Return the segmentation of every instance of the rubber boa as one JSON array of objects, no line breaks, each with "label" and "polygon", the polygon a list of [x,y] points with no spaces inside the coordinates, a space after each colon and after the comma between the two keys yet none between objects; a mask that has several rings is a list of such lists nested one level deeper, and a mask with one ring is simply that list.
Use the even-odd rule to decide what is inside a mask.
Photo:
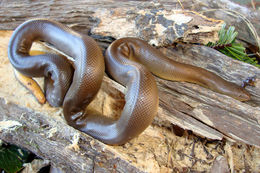
[{"label": "rubber boa", "polygon": [[[117,59],[118,55],[114,53],[120,51],[130,59],[136,62],[143,64],[151,72],[155,75],[163,79],[174,81],[178,81],[194,83],[210,89],[214,91],[222,94],[227,95],[241,101],[245,101],[250,100],[250,95],[244,88],[237,85],[235,83],[229,82],[225,80],[213,73],[202,68],[194,66],[188,64],[184,64],[173,60],[167,57],[162,53],[144,41],[140,39],[136,38],[123,38],[115,41],[111,44],[107,51],[112,52],[106,54],[110,56],[110,61],[106,61],[106,64],[110,64],[111,59]],[[116,66],[107,65],[109,73],[114,77],[113,70]]]},{"label": "rubber boa", "polygon": [[[143,131],[152,123],[153,119],[157,112],[158,104],[158,91],[155,80],[151,72],[156,75],[164,79],[178,81],[185,81],[195,83],[235,98],[242,101],[249,100],[250,96],[245,89],[234,84],[226,81],[213,73],[198,67],[179,63],[168,58],[141,39],[133,38],[124,38],[116,40],[108,47],[104,58],[98,45],[91,37],[77,33],[68,27],[54,21],[46,19],[34,19],[25,22],[16,28],[10,40],[8,48],[8,56],[11,63],[16,70],[29,77],[45,77],[45,92],[48,102],[53,106],[63,106],[63,114],[68,124],[81,131],[86,133],[103,142],[109,144],[123,144],[138,135]],[[118,82],[125,86],[127,90],[125,97],[126,102],[119,120],[115,120],[101,115],[97,115],[89,113],[85,110],[87,106],[94,98],[100,88],[105,68],[105,63],[107,72]],[[30,56],[29,52],[33,42],[39,40],[45,41],[74,59],[73,64],[56,54],[47,54]]]}]

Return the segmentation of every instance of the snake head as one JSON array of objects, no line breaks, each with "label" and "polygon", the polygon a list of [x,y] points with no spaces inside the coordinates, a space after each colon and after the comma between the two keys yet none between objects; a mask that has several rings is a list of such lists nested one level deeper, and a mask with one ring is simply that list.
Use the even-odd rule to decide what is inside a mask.
[{"label": "snake head", "polygon": [[248,91],[247,91],[242,87],[236,85],[233,89],[232,92],[233,90],[231,97],[232,97],[240,101],[247,101],[251,99],[251,96]]}]

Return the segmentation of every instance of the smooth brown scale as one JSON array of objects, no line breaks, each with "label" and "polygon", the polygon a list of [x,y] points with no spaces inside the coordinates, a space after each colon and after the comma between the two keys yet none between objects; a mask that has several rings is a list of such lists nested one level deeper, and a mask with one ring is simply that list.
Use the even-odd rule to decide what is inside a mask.
[{"label": "smooth brown scale", "polygon": [[[63,110],[64,116],[69,125],[90,135],[107,144],[122,144],[130,140],[138,135],[146,129],[152,122],[154,117],[157,113],[158,103],[159,103],[157,86],[153,76],[149,71],[162,78],[169,80],[183,81],[195,83],[243,101],[250,99],[250,95],[243,88],[224,80],[218,76],[201,68],[176,62],[166,57],[159,51],[140,39],[134,38],[124,38],[114,41],[109,47],[106,52],[105,60],[107,71],[114,79],[126,87],[127,91],[125,97],[126,102],[119,120],[115,120],[96,114],[85,112],[85,108],[94,98],[100,88],[104,74],[104,58],[100,49],[96,42],[90,37],[77,33],[71,29],[59,23],[45,19],[36,19],[27,21],[21,25],[15,30],[9,43],[8,52],[9,59],[14,68],[24,75],[31,77],[45,77],[46,85],[46,94],[48,102],[55,106],[63,105]],[[40,39],[50,44],[60,51],[74,59],[72,65],[57,54],[47,54],[30,56],[29,51],[33,42]],[[35,84],[27,81],[28,87]],[[74,66],[74,72],[71,70]]]}]

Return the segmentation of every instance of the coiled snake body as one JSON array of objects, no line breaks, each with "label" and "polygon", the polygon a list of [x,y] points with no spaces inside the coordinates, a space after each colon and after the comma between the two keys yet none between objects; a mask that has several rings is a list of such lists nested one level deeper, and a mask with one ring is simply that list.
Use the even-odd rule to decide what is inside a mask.
[{"label": "coiled snake body", "polygon": [[[95,41],[90,37],[75,32],[71,29],[57,22],[46,19],[37,19],[27,21],[19,26],[14,32],[10,40],[8,50],[8,56],[13,67],[23,74],[32,77],[45,77],[45,90],[47,99],[50,104],[54,106],[63,106],[63,110],[64,116],[68,124],[108,144],[122,144],[133,138],[139,134],[150,125],[157,112],[158,102],[158,93],[156,83],[150,71],[154,74],[162,78],[169,80],[185,81],[195,83],[235,98],[242,101],[248,100],[250,96],[244,89],[232,83],[226,81],[214,74],[201,68],[179,63],[169,59],[157,50],[142,40],[135,38],[124,38],[114,41],[107,50],[104,59],[100,49]],[[106,117],[88,114],[85,110],[86,106],[92,101],[100,88],[105,69],[104,60],[105,58],[106,69],[115,80],[127,87],[127,92],[125,96],[126,102],[120,118],[116,121]],[[47,54],[30,56],[29,52],[33,42],[37,40],[42,40],[52,45],[59,50],[75,59],[72,65],[57,54]]]}]

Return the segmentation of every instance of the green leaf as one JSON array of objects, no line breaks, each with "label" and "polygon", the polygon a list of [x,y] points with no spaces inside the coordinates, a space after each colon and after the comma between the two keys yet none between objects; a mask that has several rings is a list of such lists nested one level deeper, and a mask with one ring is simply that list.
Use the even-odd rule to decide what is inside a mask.
[{"label": "green leaf", "polygon": [[219,40],[215,43],[209,42],[206,46],[213,47],[222,53],[234,59],[236,59],[254,65],[258,67],[260,67],[260,65],[256,59],[248,56],[245,51],[246,49],[243,45],[235,42],[237,37],[238,33],[239,32],[235,31],[235,27],[231,26],[226,30],[226,28],[225,30],[226,24],[224,23],[218,34],[219,38]]},{"label": "green leaf", "polygon": [[239,60],[242,61],[241,57],[239,55],[232,51],[228,48],[225,49],[228,50],[228,51],[234,58]]},{"label": "green leaf", "polygon": [[224,39],[225,33],[225,29],[226,25],[225,22],[222,26],[222,28],[220,30],[218,36],[219,34],[219,42],[220,42]]},{"label": "green leaf", "polygon": [[240,44],[236,43],[232,43],[232,47],[240,51],[246,52],[245,51],[245,47],[244,47]]},{"label": "green leaf", "polygon": [[228,40],[229,43],[234,43],[235,39],[238,34],[238,32],[233,32]]},{"label": "green leaf", "polygon": [[231,26],[230,26],[227,31],[226,33],[226,37],[224,38],[226,38],[225,43],[228,44],[232,42],[233,41],[232,37],[233,38],[235,27]]},{"label": "green leaf", "polygon": [[23,168],[23,164],[28,158],[29,154],[28,152],[21,149],[15,146],[12,145],[7,147],[1,146],[0,149],[0,168],[4,169],[7,173],[15,173],[19,171]]},{"label": "green leaf", "polygon": [[237,54],[244,56],[248,56],[247,55],[244,51],[241,51],[233,47],[232,47],[227,48],[229,49]]},{"label": "green leaf", "polygon": [[206,46],[210,47],[214,46],[214,43],[210,42],[208,42]]}]

